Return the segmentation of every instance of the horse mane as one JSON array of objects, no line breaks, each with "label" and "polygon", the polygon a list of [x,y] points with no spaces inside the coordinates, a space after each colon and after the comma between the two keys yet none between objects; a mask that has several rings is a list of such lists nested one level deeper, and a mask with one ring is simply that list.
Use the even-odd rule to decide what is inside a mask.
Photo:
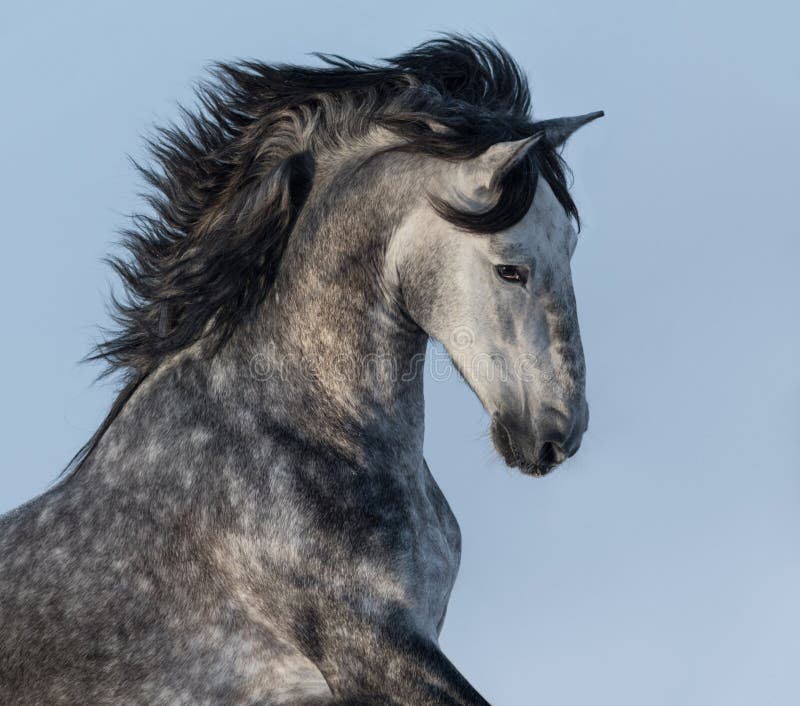
[{"label": "horse mane", "polygon": [[[202,339],[212,348],[221,344],[263,303],[278,270],[284,248],[311,184],[315,156],[336,145],[342,145],[380,124],[402,138],[400,148],[457,160],[474,157],[496,142],[535,135],[527,78],[509,54],[497,42],[447,34],[378,64],[356,62],[337,55],[316,54],[323,66],[268,65],[254,60],[215,64],[210,79],[197,88],[198,105],[193,111],[181,108],[182,124],[160,128],[147,145],[153,164],[137,167],[151,190],[144,197],[151,211],[133,216],[132,227],[121,232],[125,255],[107,260],[124,284],[122,298],[112,297],[112,317],[117,326],[87,359],[106,362],[105,374],[118,373],[123,377],[124,387],[105,422],[67,467],[77,468],[140,382],[168,356]],[[461,212],[444,204],[434,204],[441,214],[463,230],[494,233],[519,221],[530,207],[539,173],[546,179],[566,211],[578,221],[578,213],[567,189],[565,164],[544,138],[503,181],[496,206],[480,214]]]},{"label": "horse mane", "polygon": [[[127,256],[109,259],[123,283],[124,297],[112,300],[113,318],[119,329],[98,346],[91,358],[105,360],[109,371],[136,378],[154,369],[165,357],[203,338],[220,343],[263,302],[278,269],[284,245],[310,185],[312,156],[330,144],[359,136],[378,123],[407,139],[404,147],[452,159],[474,157],[494,142],[524,137],[536,132],[530,117],[530,94],[524,74],[505,50],[494,42],[449,36],[426,43],[381,65],[362,64],[337,56],[319,55],[325,67],[274,66],[254,61],[215,65],[212,80],[198,87],[199,108],[194,112],[183,109],[184,125],[161,128],[147,146],[155,164],[138,169],[153,190],[145,197],[153,213],[134,215],[132,228],[122,232]],[[463,229],[489,232],[508,227],[521,218],[530,206],[537,172],[543,172],[567,211],[577,218],[577,211],[567,191],[561,162],[553,149],[544,144],[521,167],[528,174],[510,174],[502,201],[484,214],[470,214],[449,210],[443,214]],[[431,120],[447,129],[431,130]]]}]

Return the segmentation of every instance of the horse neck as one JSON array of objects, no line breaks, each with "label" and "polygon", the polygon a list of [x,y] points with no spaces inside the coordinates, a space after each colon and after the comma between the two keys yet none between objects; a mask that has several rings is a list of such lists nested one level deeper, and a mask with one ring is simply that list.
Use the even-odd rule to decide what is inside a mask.
[{"label": "horse neck", "polygon": [[287,248],[278,278],[253,324],[241,330],[215,364],[219,372],[230,366],[247,372],[234,376],[246,390],[239,390],[240,399],[250,399],[297,433],[338,451],[360,464],[384,455],[396,459],[399,446],[410,464],[421,464],[424,429],[424,407],[422,374],[427,336],[405,315],[381,276],[384,249],[378,237],[373,241],[368,233],[334,232],[306,221],[292,236],[293,247]]}]

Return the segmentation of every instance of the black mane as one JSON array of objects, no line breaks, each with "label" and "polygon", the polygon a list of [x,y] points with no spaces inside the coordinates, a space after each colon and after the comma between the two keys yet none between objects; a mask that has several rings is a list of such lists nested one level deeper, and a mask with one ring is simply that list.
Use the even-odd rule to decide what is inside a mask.
[{"label": "black mane", "polygon": [[[314,152],[332,143],[360,135],[378,123],[406,139],[402,148],[455,160],[474,157],[496,142],[527,137],[539,132],[530,115],[530,93],[523,72],[505,50],[495,42],[447,35],[375,66],[331,55],[317,55],[326,66],[313,68],[248,61],[214,66],[213,80],[199,86],[197,111],[182,110],[184,125],[161,128],[148,144],[154,166],[137,166],[152,190],[145,198],[153,213],[133,216],[133,228],[122,232],[128,257],[108,260],[125,285],[123,299],[112,298],[112,315],[119,328],[88,359],[105,361],[107,373],[121,373],[124,385],[99,428],[64,469],[65,475],[77,471],[141,382],[168,356],[202,339],[218,346],[263,302],[278,269],[285,244],[310,185]],[[465,213],[439,202],[433,204],[444,217],[466,231],[497,232],[518,222],[531,206],[539,173],[547,180],[565,211],[579,223],[577,208],[569,194],[563,161],[546,139],[540,139],[524,161],[506,175],[497,204],[485,213]]]},{"label": "black mane", "polygon": [[[134,216],[134,227],[123,234],[128,257],[109,260],[123,281],[125,296],[112,302],[118,331],[98,346],[92,358],[105,360],[109,372],[122,372],[128,382],[143,378],[166,356],[203,338],[221,343],[263,300],[278,269],[283,248],[308,187],[308,161],[320,146],[381,124],[408,140],[404,148],[453,159],[473,157],[497,141],[521,138],[537,132],[531,119],[529,89],[522,71],[504,49],[494,42],[450,36],[427,42],[380,65],[361,64],[338,56],[320,55],[325,67],[274,66],[252,61],[217,65],[213,71],[214,80],[199,87],[197,112],[183,111],[184,126],[163,128],[148,145],[156,166],[140,169],[153,191],[146,197],[153,214]],[[568,213],[577,219],[577,210],[567,190],[564,165],[553,148],[543,142],[506,180],[497,206],[482,214],[463,213],[437,203],[443,215],[463,229],[481,232],[499,231],[518,221],[530,207],[538,172],[544,176]],[[431,130],[432,120],[446,128]],[[304,140],[298,134],[311,125]]]}]

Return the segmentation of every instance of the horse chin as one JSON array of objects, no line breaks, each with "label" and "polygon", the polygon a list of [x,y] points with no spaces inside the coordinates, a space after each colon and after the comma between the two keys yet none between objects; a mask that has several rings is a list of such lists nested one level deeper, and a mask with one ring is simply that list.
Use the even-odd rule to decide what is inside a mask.
[{"label": "horse chin", "polygon": [[523,474],[539,477],[549,474],[558,464],[552,463],[545,459],[538,459],[534,461],[527,459],[514,441],[511,433],[495,414],[491,420],[490,432],[493,445],[508,466],[519,469]]}]

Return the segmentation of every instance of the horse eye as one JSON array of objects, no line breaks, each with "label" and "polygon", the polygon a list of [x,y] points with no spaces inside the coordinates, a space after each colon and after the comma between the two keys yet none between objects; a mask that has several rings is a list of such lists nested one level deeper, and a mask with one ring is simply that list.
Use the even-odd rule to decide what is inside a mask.
[{"label": "horse eye", "polygon": [[499,277],[505,281],[520,284],[524,286],[527,281],[527,274],[522,268],[511,265],[499,265],[495,268]]}]

